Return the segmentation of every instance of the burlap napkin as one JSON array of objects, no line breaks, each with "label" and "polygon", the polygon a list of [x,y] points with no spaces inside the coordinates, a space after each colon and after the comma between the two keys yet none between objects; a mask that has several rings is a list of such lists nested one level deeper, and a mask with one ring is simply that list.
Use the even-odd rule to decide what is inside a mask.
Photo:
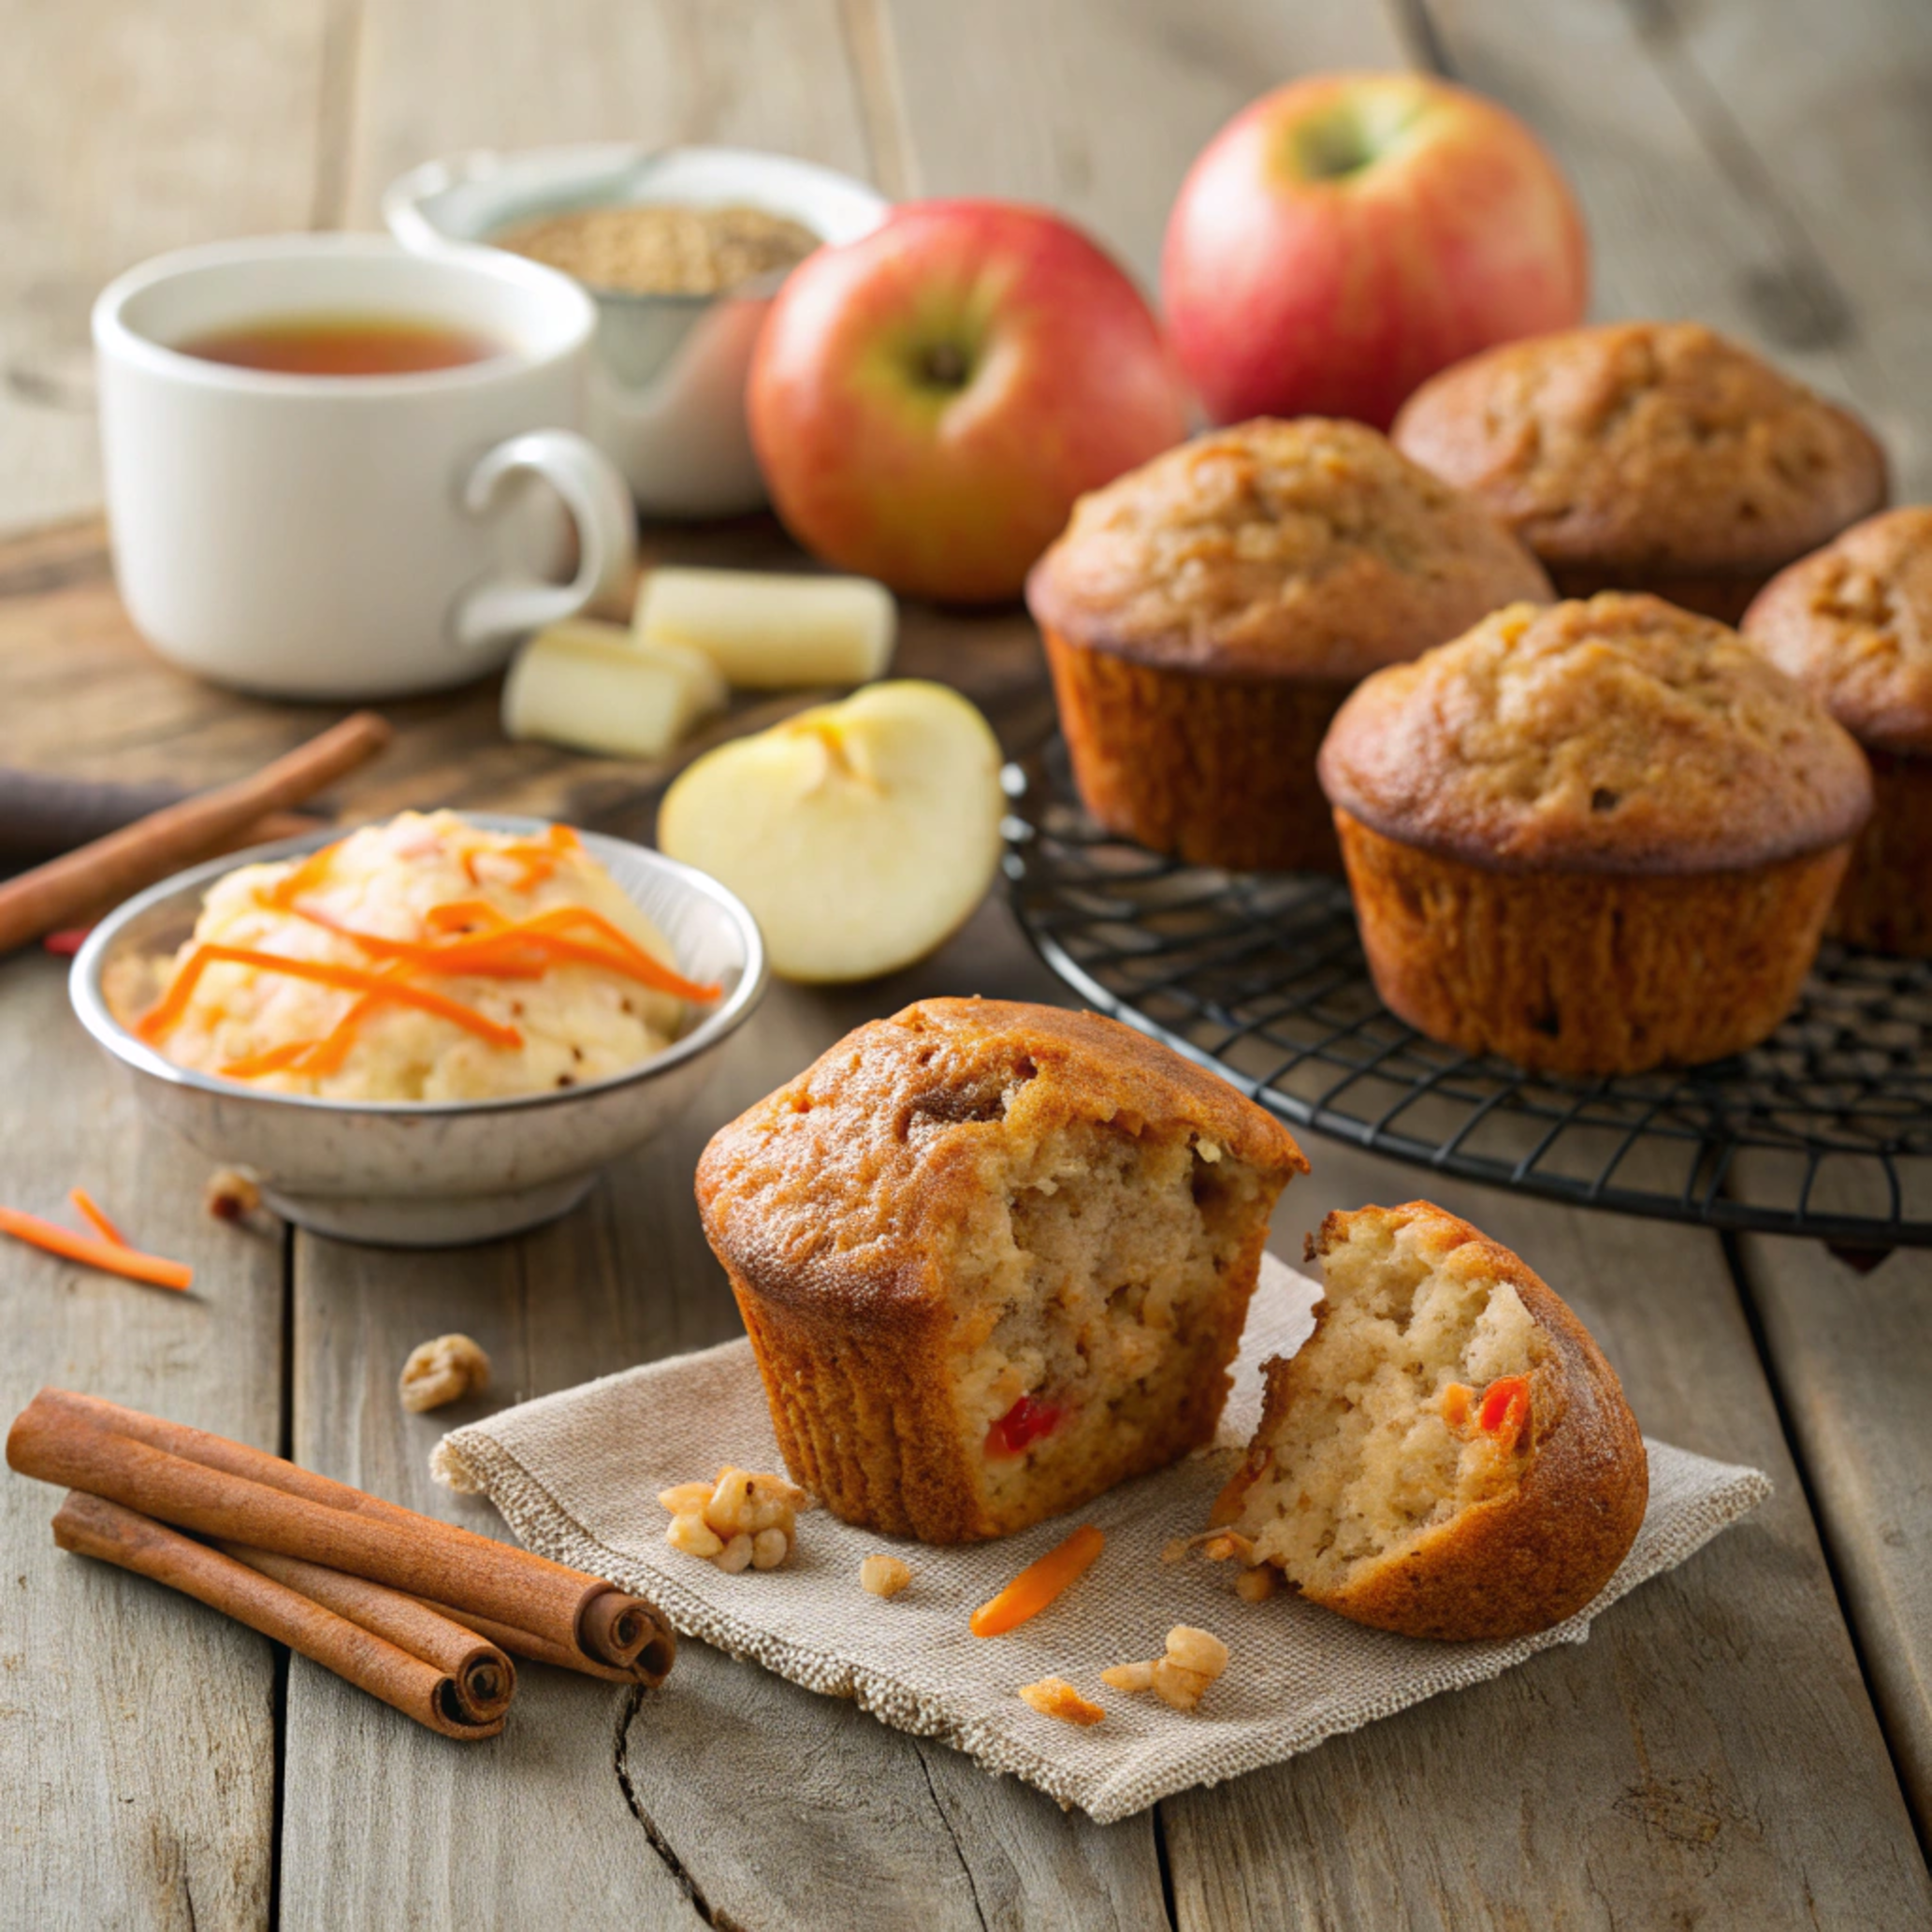
[{"label": "burlap napkin", "polygon": [[[1165,1795],[1273,1763],[1441,1692],[1485,1681],[1549,1645],[1586,1639],[1591,1618],[1640,1583],[1680,1562],[1769,1495],[1765,1475],[1649,1442],[1649,1511],[1628,1559],[1590,1610],[1536,1637],[1453,1646],[1372,1632],[1286,1594],[1251,1605],[1233,1595],[1231,1564],[1160,1562],[1165,1545],[1204,1527],[1212,1500],[1259,1414],[1261,1362],[1304,1341],[1318,1288],[1271,1257],[1253,1303],[1219,1446],[1001,1543],[950,1549],[893,1543],[815,1510],[802,1518],[793,1561],[782,1571],[729,1575],[667,1547],[660,1488],[713,1474],[721,1463],[777,1471],[781,1466],[748,1342],[646,1366],[518,1406],[446,1436],[436,1451],[437,1476],[458,1489],[487,1494],[529,1547],[651,1598],[681,1632],[758,1663],[815,1692],[849,1696],[893,1726],[946,1739],[993,1772],[1010,1772],[1105,1823],[1135,1813]],[[968,1634],[969,1612],[1079,1521],[1097,1523],[1108,1537],[1102,1558],[1072,1591],[1016,1633],[985,1641]],[[1204,1626],[1228,1643],[1231,1663],[1191,1715],[1098,1683],[1103,1666],[1158,1656],[1175,1623]],[[1016,1689],[1048,1675],[1063,1677],[1108,1708],[1102,1723],[1081,1730],[1032,1711]],[[864,1593],[856,1580],[863,1557],[893,1547],[911,1565],[912,1585],[890,1602]]]}]

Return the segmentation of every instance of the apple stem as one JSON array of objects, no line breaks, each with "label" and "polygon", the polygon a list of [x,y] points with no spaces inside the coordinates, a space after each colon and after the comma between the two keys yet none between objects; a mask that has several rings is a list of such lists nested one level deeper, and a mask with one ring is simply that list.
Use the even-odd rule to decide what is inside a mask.
[{"label": "apple stem", "polygon": [[923,358],[923,372],[927,380],[937,386],[956,389],[964,385],[968,373],[966,359],[957,346],[950,342],[939,342],[927,349]]}]

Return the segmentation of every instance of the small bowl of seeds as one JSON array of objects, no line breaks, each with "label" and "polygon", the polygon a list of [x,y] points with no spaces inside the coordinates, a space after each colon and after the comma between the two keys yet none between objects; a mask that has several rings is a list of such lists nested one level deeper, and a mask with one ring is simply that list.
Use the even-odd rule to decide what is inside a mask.
[{"label": "small bowl of seeds", "polygon": [[765,497],[746,420],[744,393],[753,346],[768,303],[786,273],[816,247],[855,240],[883,221],[890,204],[864,182],[810,163],[754,151],[692,147],[653,151],[631,145],[593,144],[504,153],[485,150],[419,167],[391,184],[382,199],[385,221],[398,240],[420,253],[478,243],[520,254],[580,281],[599,306],[599,328],[586,412],[589,432],[624,472],[645,515],[690,517],[725,516],[759,508]]}]

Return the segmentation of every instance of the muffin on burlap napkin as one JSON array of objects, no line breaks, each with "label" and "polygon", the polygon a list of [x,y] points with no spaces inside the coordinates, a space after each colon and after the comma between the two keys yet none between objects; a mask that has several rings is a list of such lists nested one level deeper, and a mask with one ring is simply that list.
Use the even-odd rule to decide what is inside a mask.
[{"label": "muffin on burlap napkin", "polygon": [[[1166,1795],[1274,1763],[1439,1692],[1483,1681],[1552,1644],[1585,1640],[1591,1618],[1756,1507],[1771,1491],[1766,1476],[1648,1440],[1650,1499],[1643,1525],[1623,1564],[1588,1611],[1532,1637],[1465,1645],[1416,1640],[1361,1627],[1288,1594],[1250,1605],[1233,1594],[1234,1564],[1161,1561],[1169,1542],[1197,1533],[1260,1414],[1262,1362],[1304,1342],[1320,1288],[1271,1257],[1264,1259],[1216,1448],[1109,1492],[1077,1512],[997,1542],[939,1548],[882,1538],[814,1510],[799,1517],[797,1549],[784,1569],[731,1575],[669,1547],[658,1490],[734,1466],[782,1469],[750,1344],[741,1340],[534,1400],[446,1436],[434,1454],[437,1477],[460,1491],[486,1494],[529,1547],[651,1598],[680,1632],[757,1663],[812,1691],[848,1696],[894,1727],[943,1738],[994,1772],[1010,1772],[1105,1824],[1135,1813]],[[980,1640],[967,1630],[970,1612],[1082,1520],[1101,1528],[1107,1547],[1085,1577],[1043,1613],[1007,1635]],[[1100,1685],[1102,1668],[1160,1656],[1168,1629],[1183,1623],[1208,1629],[1227,1643],[1232,1661],[1192,1714]],[[1102,1722],[1081,1730],[1032,1710],[1017,1690],[1048,1676],[1061,1677],[1107,1707]],[[911,1585],[890,1601],[864,1592],[857,1578],[864,1557],[894,1552],[911,1566]]]}]

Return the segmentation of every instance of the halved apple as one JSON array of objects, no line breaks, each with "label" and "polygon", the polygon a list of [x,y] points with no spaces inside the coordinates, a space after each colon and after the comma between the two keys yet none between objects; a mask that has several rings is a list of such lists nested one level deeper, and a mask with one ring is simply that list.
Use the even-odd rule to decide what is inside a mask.
[{"label": "halved apple", "polygon": [[913,679],[870,685],[841,704],[811,708],[768,731],[724,745],[695,761],[668,790],[659,812],[659,845],[666,854],[711,874],[741,897],[761,923],[775,973],[799,981],[839,982],[869,979],[908,965],[934,950],[971,916],[998,870],[1004,805],[999,742],[971,703],[944,686]]}]

